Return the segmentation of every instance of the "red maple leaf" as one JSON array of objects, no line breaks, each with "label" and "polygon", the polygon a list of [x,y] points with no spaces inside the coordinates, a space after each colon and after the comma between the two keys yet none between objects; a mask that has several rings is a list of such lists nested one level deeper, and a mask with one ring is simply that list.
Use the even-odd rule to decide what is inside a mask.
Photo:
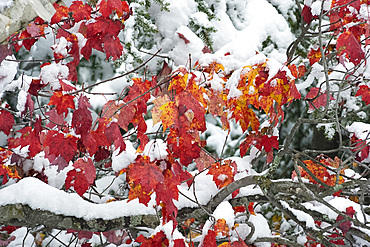
[{"label": "red maple leaf", "polygon": [[355,96],[362,96],[362,100],[364,101],[366,105],[369,105],[370,103],[370,89],[369,87],[365,85],[361,85],[357,92]]},{"label": "red maple leaf", "polygon": [[109,127],[105,130],[105,135],[108,141],[109,142],[114,144],[115,149],[119,149],[120,150],[119,154],[120,153],[126,149],[126,146],[119,128],[117,123],[113,122],[112,122]]},{"label": "red maple leaf", "polygon": [[354,63],[352,64],[357,65],[365,58],[365,54],[362,49],[361,46],[354,36],[351,32],[348,31],[343,33],[339,36],[337,40],[337,44],[338,56],[340,56],[345,53],[349,56],[349,61]]},{"label": "red maple leaf", "polygon": [[89,158],[87,159],[83,158],[79,158],[79,159],[75,161],[73,165],[75,169],[72,170],[67,173],[67,176],[65,184],[66,189],[68,189],[73,186],[76,192],[81,196],[89,189],[90,185],[94,183],[96,176],[96,170],[92,160]]},{"label": "red maple leaf", "polygon": [[73,112],[72,119],[72,126],[75,130],[76,134],[85,134],[91,129],[92,125],[92,117],[91,113],[89,109],[91,106],[88,100],[85,96],[79,98],[78,103],[78,108],[77,110]]},{"label": "red maple leaf", "polygon": [[68,114],[68,108],[73,109],[75,109],[74,96],[68,95],[63,95],[63,93],[61,92],[54,92],[52,97],[51,97],[49,102],[48,105],[55,105],[57,110],[57,112],[60,116],[63,112],[64,113]]},{"label": "red maple leaf", "polygon": [[5,110],[1,109],[0,110],[0,131],[2,131],[7,135],[9,135],[12,128],[15,122],[14,119],[13,115],[9,112]]},{"label": "red maple leaf", "polygon": [[99,11],[102,15],[104,17],[109,17],[112,12],[115,11],[118,13],[122,14],[123,8],[122,10],[123,6],[120,0],[102,0],[100,4],[100,8]]},{"label": "red maple leaf", "polygon": [[311,11],[311,7],[310,7],[306,5],[305,4],[302,10],[302,15],[303,19],[306,23],[310,23],[312,20],[314,16],[312,15]]},{"label": "red maple leaf", "polygon": [[321,57],[322,57],[321,50],[320,48],[315,49],[311,48],[310,51],[307,56],[309,59],[310,64],[311,66],[315,63],[320,61]]},{"label": "red maple leaf", "polygon": [[177,175],[170,170],[168,168],[164,174],[164,182],[162,183],[157,184],[156,189],[155,187],[157,205],[162,205],[162,213],[164,222],[168,222],[172,219],[175,223],[178,210],[176,206],[174,204],[173,199],[178,200],[178,188],[177,186],[181,184],[180,177],[176,176]]},{"label": "red maple leaf", "polygon": [[85,19],[86,20],[90,19],[90,16],[92,9],[88,4],[83,4],[83,2],[81,1],[74,1],[70,7],[69,8],[69,12],[72,12],[72,15],[76,23],[77,22],[78,22]]},{"label": "red maple leaf", "polygon": [[184,132],[181,132],[177,130],[172,130],[171,128],[170,134],[169,134],[167,143],[168,143],[170,149],[172,150],[174,157],[179,158],[180,158],[180,163],[185,166],[188,166],[193,160],[198,158],[200,155],[201,149],[198,142],[195,140],[193,136],[187,133],[182,130]]},{"label": "red maple leaf", "polygon": [[47,85],[44,85],[46,84],[41,83],[41,79],[32,79],[30,86],[28,91],[31,95],[36,96],[38,95],[38,91]]},{"label": "red maple leaf", "polygon": [[164,181],[164,177],[160,168],[154,163],[150,162],[150,158],[146,156],[140,156],[142,155],[138,156],[133,164],[129,165],[128,170],[127,176],[130,183],[141,184],[142,187],[148,192],[155,189],[158,183],[163,183]]},{"label": "red maple leaf", "polygon": [[203,242],[201,246],[202,247],[217,247],[216,239],[217,233],[216,231],[212,230],[209,229],[206,236],[204,237]]},{"label": "red maple leaf", "polygon": [[33,157],[41,151],[41,145],[39,136],[34,129],[33,131],[32,128],[28,126],[29,127],[25,127],[17,132],[23,134],[19,137],[15,138],[9,138],[8,141],[8,147],[11,149],[20,146],[22,147],[29,146],[28,151],[29,149],[28,157]]},{"label": "red maple leaf", "polygon": [[162,247],[169,246],[169,242],[166,236],[163,231],[158,231],[154,236],[147,238],[142,235],[141,235],[135,239],[136,242],[140,242],[142,244],[139,246],[144,247]]},{"label": "red maple leaf", "polygon": [[63,157],[67,163],[72,160],[72,159],[77,151],[77,142],[78,138],[74,136],[70,135],[65,136],[64,134],[54,130],[49,130],[46,135],[43,144],[45,152],[45,156],[52,162],[53,161],[59,156]]},{"label": "red maple leaf", "polygon": [[56,10],[56,12],[51,19],[50,25],[60,22],[64,17],[68,17],[68,7],[60,5],[56,3],[53,4],[53,5]]}]

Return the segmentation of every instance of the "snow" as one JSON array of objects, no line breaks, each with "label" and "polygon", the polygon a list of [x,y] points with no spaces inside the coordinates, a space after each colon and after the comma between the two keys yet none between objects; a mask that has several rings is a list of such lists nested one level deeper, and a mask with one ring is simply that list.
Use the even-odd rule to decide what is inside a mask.
[{"label": "snow", "polygon": [[[14,184],[0,190],[0,206],[11,204],[20,203],[28,205],[33,209],[44,210],[68,216],[73,216],[87,220],[99,218],[106,220],[138,214],[137,215],[155,214],[155,210],[153,206],[155,202],[152,199],[149,203],[147,207],[139,202],[137,198],[129,202],[126,200],[118,201],[102,204],[94,204],[86,201],[76,194],[70,194],[46,184],[38,179],[30,177],[27,177]],[[43,193],[37,193],[41,191]]]},{"label": "snow", "polygon": [[14,3],[14,0],[1,0],[0,3],[0,12],[2,12],[7,8],[11,7]]},{"label": "snow", "polygon": [[369,140],[370,138],[370,124],[365,123],[361,122],[353,122],[352,124],[347,126],[346,129],[350,132],[354,134],[357,138],[364,140],[368,143],[370,142]]},{"label": "snow", "polygon": [[[3,60],[0,65],[0,99],[2,96],[4,91],[9,90],[7,87],[9,87],[9,84],[11,84],[17,72],[18,66],[18,64],[19,63],[6,60]],[[14,60],[16,58],[13,56],[7,56],[6,59],[10,59]]]},{"label": "snow", "polygon": [[126,147],[125,151],[122,151],[120,154],[118,149],[113,152],[112,159],[112,169],[116,172],[118,172],[123,169],[127,167],[132,163],[133,163],[137,155],[136,152],[136,150],[133,145],[130,141],[125,141]]},{"label": "snow", "polygon": [[230,230],[234,225],[234,211],[231,205],[228,201],[224,201],[218,205],[212,214],[216,221],[219,219],[225,219],[226,223]]},{"label": "snow", "polygon": [[162,141],[164,140],[160,139],[156,139],[148,142],[145,147],[143,152],[144,153],[142,154],[150,157],[150,161],[165,159],[167,156],[168,155],[167,150],[167,144]]},{"label": "snow", "polygon": [[51,88],[54,90],[56,90],[60,88],[60,84],[59,80],[67,80],[68,78],[69,70],[67,66],[60,63],[52,63],[41,68],[40,77],[44,84],[50,84]]}]

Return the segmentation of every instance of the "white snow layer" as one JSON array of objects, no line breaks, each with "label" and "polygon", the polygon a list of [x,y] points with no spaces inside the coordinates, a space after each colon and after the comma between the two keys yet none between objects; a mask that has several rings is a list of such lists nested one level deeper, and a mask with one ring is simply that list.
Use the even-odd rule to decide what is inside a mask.
[{"label": "white snow layer", "polygon": [[139,203],[138,199],[135,199],[129,202],[127,200],[119,201],[115,201],[103,204],[94,204],[86,201],[76,194],[70,194],[50,186],[36,178],[27,177],[14,184],[0,190],[0,206],[18,203],[29,205],[33,209],[44,210],[68,216],[73,216],[87,220],[99,218],[106,220],[125,216],[138,215],[155,214],[154,204],[154,200],[150,201],[147,208],[145,205]]}]

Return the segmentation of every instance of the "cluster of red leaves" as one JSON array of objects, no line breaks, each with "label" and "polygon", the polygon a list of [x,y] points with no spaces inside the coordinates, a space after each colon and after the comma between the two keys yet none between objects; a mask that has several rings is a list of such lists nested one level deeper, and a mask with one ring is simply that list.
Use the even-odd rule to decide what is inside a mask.
[{"label": "cluster of red leaves", "polygon": [[[334,160],[328,157],[318,156],[317,161],[309,160],[304,160],[305,168],[299,166],[299,170],[301,174],[301,177],[308,179],[310,183],[316,184],[320,184],[313,178],[315,178],[326,184],[330,186],[335,186],[337,182],[341,185],[344,181],[344,178],[341,176],[339,176],[339,181],[337,181],[337,176],[335,172],[327,169],[326,167],[332,168],[334,170],[340,166],[341,162],[342,161],[338,158],[336,156]],[[292,179],[298,176],[294,170],[292,173]],[[339,197],[340,191],[333,194]],[[311,176],[307,171],[308,169],[312,174]],[[339,173],[343,174],[343,170]]]},{"label": "cluster of red leaves", "polygon": [[[170,245],[169,241],[163,231],[159,231],[154,235],[152,237],[146,238],[142,235],[138,236],[135,241],[141,243],[141,245],[139,246],[146,247],[165,247]],[[173,241],[173,245],[171,245],[172,246],[177,247],[185,247],[186,245],[184,239],[174,239]]]},{"label": "cluster of red leaves", "polygon": [[20,50],[22,46],[29,51],[38,39],[45,36],[44,30],[47,25],[44,21],[44,20],[39,17],[37,17],[33,22],[29,24],[25,30],[20,33],[18,33],[14,36],[11,37],[10,40],[14,47],[16,51]]}]

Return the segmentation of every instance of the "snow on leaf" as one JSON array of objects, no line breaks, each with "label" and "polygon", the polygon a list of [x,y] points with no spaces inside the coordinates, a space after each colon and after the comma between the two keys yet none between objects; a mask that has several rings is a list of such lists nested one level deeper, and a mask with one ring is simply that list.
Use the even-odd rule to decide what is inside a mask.
[{"label": "snow on leaf", "polygon": [[218,188],[222,188],[228,185],[234,181],[234,176],[232,165],[235,166],[235,162],[231,163],[229,162],[225,162],[225,164],[220,164],[219,162],[215,162],[217,163],[212,164],[207,174],[209,174],[213,176],[213,181],[214,181]]},{"label": "snow on leaf", "polygon": [[18,132],[22,134],[20,137],[14,138],[9,138],[8,141],[8,146],[10,149],[15,148],[19,146],[24,147],[29,145],[28,151],[29,150],[28,157],[33,157],[41,151],[41,145],[39,136],[32,128],[28,126],[29,127],[25,127],[18,131]]},{"label": "snow on leaf", "polygon": [[81,196],[89,189],[90,185],[94,183],[96,176],[96,172],[95,167],[92,160],[89,158],[87,159],[81,158],[80,158],[73,163],[74,169],[68,172],[65,184],[67,190],[68,189],[73,186],[76,192]]},{"label": "snow on leaf", "polygon": [[48,105],[52,105],[56,106],[57,113],[60,115],[63,113],[68,114],[68,108],[71,109],[75,109],[74,96],[68,95],[63,95],[63,93],[61,92],[54,92],[52,97],[51,97],[49,102]]}]

